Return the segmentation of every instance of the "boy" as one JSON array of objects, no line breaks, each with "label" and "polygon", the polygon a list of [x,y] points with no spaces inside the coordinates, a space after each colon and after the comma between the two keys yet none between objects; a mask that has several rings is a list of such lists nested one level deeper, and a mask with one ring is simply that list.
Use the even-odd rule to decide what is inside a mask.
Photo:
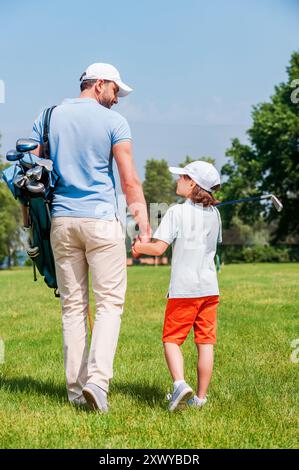
[{"label": "boy", "polygon": [[[143,243],[138,240],[133,244],[132,253],[136,258],[140,254],[159,256],[163,254],[169,245],[174,241],[171,275],[164,323],[163,336],[164,351],[167,364],[174,383],[174,388],[170,399],[169,410],[173,411],[187,404],[200,407],[204,406],[207,401],[207,391],[212,376],[214,352],[212,347],[216,342],[216,314],[219,297],[217,277],[214,261],[216,251],[217,241],[221,242],[221,219],[218,211],[214,206],[217,202],[211,192],[220,189],[220,177],[216,169],[212,164],[202,161],[195,161],[182,168],[169,167],[171,173],[180,175],[177,185],[176,194],[186,198],[185,204],[177,204],[168,209],[153,237],[157,241],[149,243]],[[198,385],[196,395],[192,397],[193,392],[190,386],[184,381],[184,368],[182,352],[180,348],[193,326],[195,341],[198,351]]]}]

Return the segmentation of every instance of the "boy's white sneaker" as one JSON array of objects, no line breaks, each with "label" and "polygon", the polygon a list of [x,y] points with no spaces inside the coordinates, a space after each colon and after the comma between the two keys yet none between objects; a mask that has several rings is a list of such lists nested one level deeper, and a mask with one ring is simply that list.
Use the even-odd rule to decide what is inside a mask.
[{"label": "boy's white sneaker", "polygon": [[184,381],[183,381],[175,388],[173,393],[167,395],[168,400],[170,401],[168,409],[172,412],[178,409],[183,407],[187,405],[187,400],[192,396],[193,392],[190,386]]},{"label": "boy's white sneaker", "polygon": [[187,403],[189,406],[198,407],[200,408],[204,406],[207,402],[207,397],[206,397],[202,399],[198,398],[196,395],[189,399]]}]

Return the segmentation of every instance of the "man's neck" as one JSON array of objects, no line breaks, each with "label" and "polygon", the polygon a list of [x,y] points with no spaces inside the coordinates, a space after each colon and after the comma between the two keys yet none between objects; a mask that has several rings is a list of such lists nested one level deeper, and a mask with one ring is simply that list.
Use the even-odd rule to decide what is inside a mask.
[{"label": "man's neck", "polygon": [[94,93],[89,91],[90,90],[84,90],[84,91],[80,93],[79,98],[85,99],[83,98],[95,99],[93,100],[97,101]]}]

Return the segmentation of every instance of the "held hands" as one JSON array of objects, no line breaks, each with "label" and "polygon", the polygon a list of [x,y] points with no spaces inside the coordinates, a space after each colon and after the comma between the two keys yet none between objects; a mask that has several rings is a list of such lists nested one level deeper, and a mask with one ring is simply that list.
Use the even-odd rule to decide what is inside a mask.
[{"label": "held hands", "polygon": [[147,243],[151,241],[152,232],[151,228],[149,224],[147,224],[144,228],[140,230],[140,234],[135,238],[131,246],[132,252],[132,257],[136,259],[138,259],[142,253],[141,248],[142,250],[142,244]]},{"label": "held hands", "polygon": [[141,249],[142,243],[139,238],[136,238],[133,242],[131,248],[132,252],[132,256],[134,259],[138,259],[141,255],[141,252],[139,251],[140,247]]}]

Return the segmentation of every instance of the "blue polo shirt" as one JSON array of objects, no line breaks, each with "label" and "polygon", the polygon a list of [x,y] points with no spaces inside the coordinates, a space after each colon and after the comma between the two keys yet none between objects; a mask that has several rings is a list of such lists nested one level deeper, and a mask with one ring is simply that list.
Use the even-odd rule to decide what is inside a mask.
[{"label": "blue polo shirt", "polygon": [[[50,150],[55,169],[59,176],[59,180],[55,189],[51,212],[52,217],[66,216],[98,218],[108,220],[112,220],[118,215],[115,188],[115,183],[112,166],[113,155],[112,150],[113,145],[119,142],[131,140],[131,134],[129,126],[125,118],[118,113],[99,104],[94,98],[76,98],[74,99],[67,99],[54,109],[51,118],[49,136]],[[43,127],[45,112],[43,110],[34,123],[31,138],[43,144]]]}]

